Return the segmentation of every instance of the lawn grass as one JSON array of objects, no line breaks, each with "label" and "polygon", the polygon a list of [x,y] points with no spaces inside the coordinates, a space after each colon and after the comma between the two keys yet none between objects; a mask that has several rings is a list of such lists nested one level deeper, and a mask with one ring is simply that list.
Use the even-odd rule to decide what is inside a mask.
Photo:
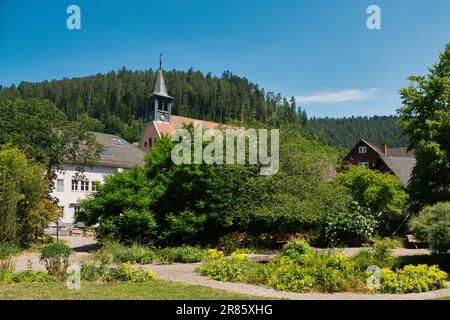
[{"label": "lawn grass", "polygon": [[179,300],[183,299],[192,300],[235,300],[262,299],[257,297],[225,292],[225,291],[199,286],[186,285],[173,282],[159,280],[154,282],[144,283],[122,283],[114,284],[92,283],[81,283],[81,290],[68,290],[64,283],[45,283],[0,285],[0,300]]},{"label": "lawn grass", "polygon": [[434,300],[450,300],[450,296],[446,297],[444,297],[433,299]]}]

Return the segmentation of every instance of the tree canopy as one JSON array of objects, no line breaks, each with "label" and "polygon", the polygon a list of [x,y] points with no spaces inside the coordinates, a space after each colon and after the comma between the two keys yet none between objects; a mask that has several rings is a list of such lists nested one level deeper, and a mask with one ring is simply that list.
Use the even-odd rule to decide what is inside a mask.
[{"label": "tree canopy", "polygon": [[55,170],[59,168],[66,159],[77,165],[86,166],[95,164],[100,150],[93,135],[88,132],[88,119],[81,115],[77,121],[69,121],[66,115],[51,102],[47,100],[33,99],[0,100],[0,144],[10,144],[16,146],[26,154],[28,158],[38,163],[43,164],[46,169],[48,181],[51,184],[55,176]]},{"label": "tree canopy", "polygon": [[0,149],[0,243],[7,242],[23,246],[27,246],[34,242],[48,223],[55,220],[61,213],[56,206],[48,199],[47,188],[47,183],[43,174],[45,168],[41,165],[32,163],[17,148],[9,146],[2,146]]},{"label": "tree canopy", "polygon": [[424,206],[450,200],[450,69],[450,43],[440,55],[440,61],[431,67],[427,75],[409,77],[410,85],[400,90],[404,106],[398,110],[400,125],[409,138],[409,148],[415,150],[417,162],[412,174],[409,190],[413,204],[413,208],[417,210]]}]

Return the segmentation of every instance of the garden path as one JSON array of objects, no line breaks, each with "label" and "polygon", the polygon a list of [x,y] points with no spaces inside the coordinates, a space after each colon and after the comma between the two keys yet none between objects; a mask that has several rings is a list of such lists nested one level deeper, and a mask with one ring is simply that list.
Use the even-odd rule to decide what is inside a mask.
[{"label": "garden path", "polygon": [[[91,238],[70,236],[60,236],[59,239],[63,241],[76,252],[70,259],[70,263],[78,263],[84,258],[90,255],[89,251],[93,250],[96,246],[96,240]],[[40,254],[35,252],[27,252],[17,257],[14,260],[16,271],[23,271],[27,269],[29,261],[32,263],[32,269],[38,271],[45,271],[45,267],[39,260]]]}]

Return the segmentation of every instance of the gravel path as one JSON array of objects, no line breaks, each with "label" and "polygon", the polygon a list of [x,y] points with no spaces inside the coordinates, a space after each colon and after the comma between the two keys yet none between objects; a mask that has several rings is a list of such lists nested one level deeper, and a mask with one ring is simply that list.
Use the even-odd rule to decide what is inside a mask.
[{"label": "gravel path", "polygon": [[[88,238],[82,237],[64,236],[60,236],[59,239],[63,241],[76,252],[68,261],[75,264],[79,263],[82,259],[90,256],[89,250],[90,251],[96,247],[96,243],[95,239]],[[26,253],[17,257],[14,261],[16,270],[19,271],[25,271],[28,267],[28,262],[32,262],[32,269],[38,271],[46,271],[45,266],[39,262],[39,253]]]},{"label": "gravel path", "polygon": [[223,282],[212,280],[195,273],[195,269],[201,264],[182,264],[160,265],[147,265],[141,266],[145,269],[150,269],[156,273],[160,279],[181,282],[209,287],[226,291],[263,297],[281,299],[304,300],[419,300],[430,299],[447,296],[450,296],[450,287],[436,291],[424,293],[405,294],[401,295],[385,294],[342,293],[331,294],[315,293],[298,293],[277,291],[271,288],[242,283]]}]

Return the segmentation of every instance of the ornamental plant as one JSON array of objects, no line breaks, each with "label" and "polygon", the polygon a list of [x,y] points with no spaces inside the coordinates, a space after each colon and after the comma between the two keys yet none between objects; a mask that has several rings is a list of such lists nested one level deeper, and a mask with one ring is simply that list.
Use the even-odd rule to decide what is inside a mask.
[{"label": "ornamental plant", "polygon": [[74,253],[72,249],[60,241],[43,247],[41,251],[40,261],[44,263],[47,270],[48,274],[59,278],[63,276],[68,268],[69,262],[69,257]]}]

